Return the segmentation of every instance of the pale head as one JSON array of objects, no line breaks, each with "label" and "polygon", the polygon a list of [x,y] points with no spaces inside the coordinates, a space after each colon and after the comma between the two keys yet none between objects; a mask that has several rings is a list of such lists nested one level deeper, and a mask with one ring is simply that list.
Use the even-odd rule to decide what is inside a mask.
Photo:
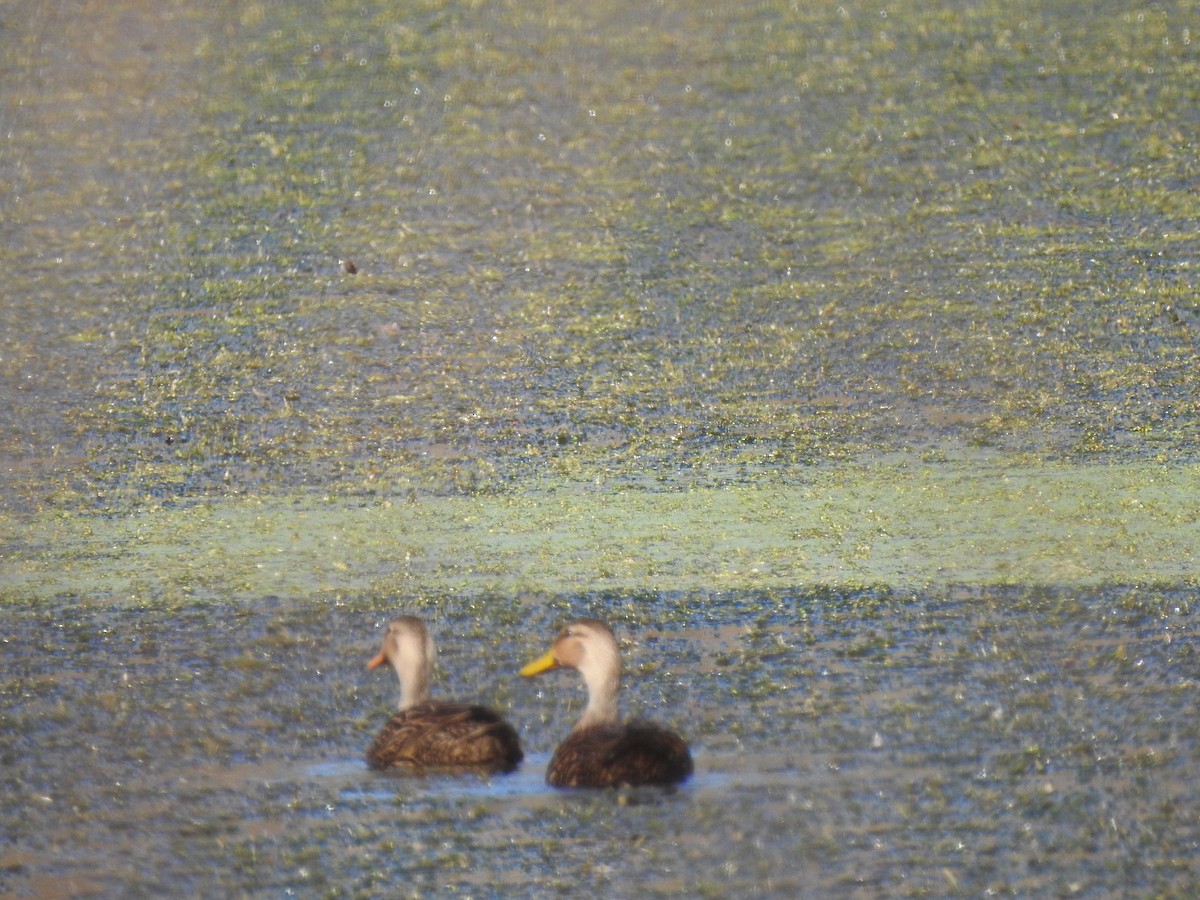
[{"label": "pale head", "polygon": [[399,706],[402,710],[428,699],[432,669],[436,654],[433,640],[423,622],[414,616],[403,616],[391,622],[383,639],[379,654],[368,663],[368,668],[373,669],[387,662],[392,666],[401,684],[401,696]]},{"label": "pale head", "polygon": [[617,699],[620,681],[621,663],[618,645],[611,629],[599,620],[586,618],[574,621],[563,628],[546,654],[523,668],[521,674],[528,677],[561,667],[574,668],[580,672],[588,691],[588,704],[575,729],[618,721]]}]

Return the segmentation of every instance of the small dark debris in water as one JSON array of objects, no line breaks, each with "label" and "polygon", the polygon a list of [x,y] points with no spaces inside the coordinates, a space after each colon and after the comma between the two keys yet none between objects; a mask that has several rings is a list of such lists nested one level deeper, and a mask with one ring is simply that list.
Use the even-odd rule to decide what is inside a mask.
[{"label": "small dark debris in water", "polygon": [[1191,308],[1168,304],[1163,304],[1159,311],[1174,325],[1186,328],[1195,328],[1200,327],[1200,308]]},{"label": "small dark debris in water", "polygon": [[358,270],[356,265],[351,259],[343,259],[339,260],[346,274],[355,275]]}]

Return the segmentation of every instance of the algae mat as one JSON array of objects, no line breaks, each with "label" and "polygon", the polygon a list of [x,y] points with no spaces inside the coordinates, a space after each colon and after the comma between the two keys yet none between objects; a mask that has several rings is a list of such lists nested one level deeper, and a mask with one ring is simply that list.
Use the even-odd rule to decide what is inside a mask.
[{"label": "algae mat", "polygon": [[1194,579],[1193,552],[1200,536],[1200,467],[1145,464],[1074,466],[993,459],[934,464],[907,461],[780,474],[777,470],[693,486],[649,489],[632,483],[545,482],[530,490],[503,495],[359,500],[313,496],[237,498],[168,507],[117,518],[66,517],[27,527],[6,526],[3,592],[10,600],[76,595],[104,602],[166,602],[371,591],[412,596],[425,592],[506,593],[532,591],[565,594],[594,590],[735,590],[872,585],[904,589],[943,584],[1085,585],[1146,582],[1179,583]]}]

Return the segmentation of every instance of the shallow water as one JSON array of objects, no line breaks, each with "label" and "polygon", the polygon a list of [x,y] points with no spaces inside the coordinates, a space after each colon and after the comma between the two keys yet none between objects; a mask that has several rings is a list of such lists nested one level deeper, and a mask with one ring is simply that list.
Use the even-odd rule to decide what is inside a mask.
[{"label": "shallow water", "polygon": [[[671,628],[617,627],[625,643],[627,712],[648,712],[682,730],[693,744],[698,775],[676,791],[556,792],[541,781],[554,742],[578,713],[581,695],[568,675],[521,682],[514,670],[540,645],[525,632],[542,630],[544,614],[511,624],[447,597],[433,620],[441,638],[441,695],[479,697],[504,709],[521,732],[529,756],[514,776],[398,777],[369,772],[359,757],[397,693],[393,681],[363,667],[390,610],[275,602],[230,616],[203,607],[173,612],[10,607],[5,622],[4,759],[6,846],[0,861],[7,891],[15,894],[154,893],[168,888],[193,893],[308,891],[344,894],[452,892],[538,896],[575,888],[582,878],[619,896],[652,893],[791,895],[801,893],[1187,893],[1198,843],[1194,609],[1190,592],[1109,589],[1089,592],[990,589],[931,596],[820,593],[731,596],[719,605],[696,599],[690,620],[645,597],[641,615],[676,620]],[[451,636],[468,618],[492,632],[489,646]],[[604,609],[579,597],[579,611]]]},{"label": "shallow water", "polygon": [[[1200,77],[1191,4],[1094,3],[688,4],[451,2],[14,3],[0,11],[0,775],[0,895],[545,896],[591,887],[612,896],[1194,895],[1200,850],[1196,692],[1197,393],[1200,370],[1194,134]],[[698,775],[677,791],[557,792],[541,783],[548,754],[580,710],[580,691],[566,673],[526,682],[514,676],[569,615],[606,617],[626,643],[625,711],[667,721],[693,743]],[[383,623],[401,610],[426,616],[441,641],[439,692],[501,707],[522,733],[529,759],[511,778],[400,778],[368,773],[359,756],[395,701],[395,684],[365,669]]]}]

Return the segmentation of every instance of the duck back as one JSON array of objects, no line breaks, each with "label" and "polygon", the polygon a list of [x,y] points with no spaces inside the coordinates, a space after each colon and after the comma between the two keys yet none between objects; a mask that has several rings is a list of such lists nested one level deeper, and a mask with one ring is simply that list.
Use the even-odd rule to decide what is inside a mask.
[{"label": "duck back", "polygon": [[547,772],[547,783],[557,787],[604,787],[675,784],[688,778],[693,773],[693,762],[687,745],[679,735],[650,722],[634,721],[626,724],[608,724],[575,729],[557,748]]},{"label": "duck back", "polygon": [[471,704],[427,701],[408,708],[391,717],[365,753],[368,767],[378,770],[409,768],[470,767],[491,772],[509,772],[515,769],[523,757],[515,729],[495,712],[483,706]]}]

